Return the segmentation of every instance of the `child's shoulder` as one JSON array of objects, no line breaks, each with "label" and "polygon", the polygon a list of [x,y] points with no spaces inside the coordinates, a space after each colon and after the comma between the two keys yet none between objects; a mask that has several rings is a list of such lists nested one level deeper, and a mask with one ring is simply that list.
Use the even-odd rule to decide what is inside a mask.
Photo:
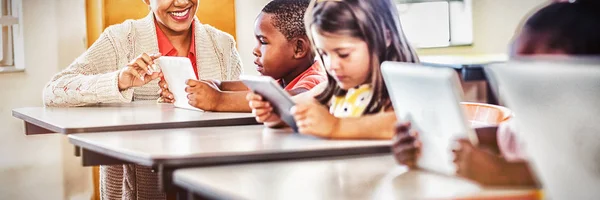
[{"label": "child's shoulder", "polygon": [[315,86],[321,83],[322,82],[326,82],[327,80],[327,76],[323,74],[313,73],[315,74],[307,74],[302,76],[299,81],[298,84],[300,84],[303,82],[307,82],[314,83],[315,85]]},{"label": "child's shoulder", "polygon": [[304,88],[309,90],[313,88],[323,82],[327,82],[327,77],[325,73],[321,71],[320,70],[320,69],[313,66],[300,75],[296,78],[297,80],[294,84],[293,88]]}]

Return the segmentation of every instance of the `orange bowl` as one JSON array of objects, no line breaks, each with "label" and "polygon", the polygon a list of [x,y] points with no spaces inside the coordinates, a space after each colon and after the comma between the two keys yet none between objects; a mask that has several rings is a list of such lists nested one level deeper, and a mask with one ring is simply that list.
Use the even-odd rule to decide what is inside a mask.
[{"label": "orange bowl", "polygon": [[496,126],[505,121],[509,120],[512,116],[512,111],[505,107],[496,105],[480,103],[468,102],[461,102],[461,104],[465,110],[465,114],[468,120],[473,128],[488,126]]}]

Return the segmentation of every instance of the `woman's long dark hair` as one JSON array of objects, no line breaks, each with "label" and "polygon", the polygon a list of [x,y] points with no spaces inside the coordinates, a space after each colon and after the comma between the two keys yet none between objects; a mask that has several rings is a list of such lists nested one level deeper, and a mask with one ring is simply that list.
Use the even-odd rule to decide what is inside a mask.
[{"label": "woman's long dark hair", "polygon": [[[313,0],[306,15],[307,34],[313,28],[320,32],[353,37],[358,38],[366,42],[370,53],[370,63],[371,68],[369,78],[373,91],[373,97],[366,109],[364,114],[369,114],[376,113],[391,106],[388,93],[382,77],[380,66],[382,62],[387,61],[409,62],[414,63],[419,62],[415,52],[408,42],[401,28],[399,17],[395,4],[390,0]],[[333,96],[340,96],[345,95],[347,91],[340,88],[334,78],[328,72],[328,87],[319,95],[315,97],[321,104],[327,105]],[[390,45],[386,45],[386,41],[390,41]]]}]

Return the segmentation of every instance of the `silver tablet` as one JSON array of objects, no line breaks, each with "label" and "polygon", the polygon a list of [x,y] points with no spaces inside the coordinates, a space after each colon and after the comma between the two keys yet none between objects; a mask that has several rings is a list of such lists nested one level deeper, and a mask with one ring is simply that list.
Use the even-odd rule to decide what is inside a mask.
[{"label": "silver tablet", "polygon": [[429,67],[411,63],[385,62],[382,66],[382,72],[398,121],[410,121],[414,129],[420,132],[419,137],[423,144],[420,157],[417,162],[417,166],[424,169],[440,173],[451,175],[455,174],[455,167],[453,160],[452,148],[457,138],[468,138],[473,143],[477,143],[477,139],[464,114],[464,110],[460,103],[463,97],[462,91],[458,77],[455,71],[449,68]]},{"label": "silver tablet", "polygon": [[274,107],[275,111],[287,125],[289,125],[296,133],[298,130],[296,123],[293,116],[290,111],[290,110],[295,104],[290,95],[284,90],[280,86],[274,79],[268,76],[261,76],[241,75],[240,78],[244,84],[256,93],[262,96]]},{"label": "silver tablet", "polygon": [[600,124],[598,120],[600,113],[600,60],[593,62],[583,61],[587,58],[577,57],[572,57],[567,60],[536,58],[536,60],[516,61],[489,66],[486,70],[487,75],[496,79],[497,96],[503,99],[508,107],[515,113],[514,122],[517,139],[521,142],[532,168],[544,187],[544,196],[550,199],[597,199],[600,195]]}]

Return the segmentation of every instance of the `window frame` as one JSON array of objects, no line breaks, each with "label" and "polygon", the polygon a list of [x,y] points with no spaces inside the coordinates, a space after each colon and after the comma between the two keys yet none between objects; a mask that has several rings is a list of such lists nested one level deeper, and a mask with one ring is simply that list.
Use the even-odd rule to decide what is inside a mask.
[{"label": "window frame", "polygon": [[1,25],[0,34],[0,73],[14,72],[18,72],[26,70],[23,64],[23,38],[21,34],[22,32],[22,19],[21,8],[22,0],[0,0],[0,27]]},{"label": "window frame", "polygon": [[416,48],[423,49],[441,48],[457,46],[469,46],[473,45],[474,38],[473,31],[473,17],[472,0],[393,0],[397,4],[395,5],[404,4],[428,3],[435,2],[448,2],[449,28],[449,40],[447,43],[436,45],[429,45],[421,47],[416,45]]}]

